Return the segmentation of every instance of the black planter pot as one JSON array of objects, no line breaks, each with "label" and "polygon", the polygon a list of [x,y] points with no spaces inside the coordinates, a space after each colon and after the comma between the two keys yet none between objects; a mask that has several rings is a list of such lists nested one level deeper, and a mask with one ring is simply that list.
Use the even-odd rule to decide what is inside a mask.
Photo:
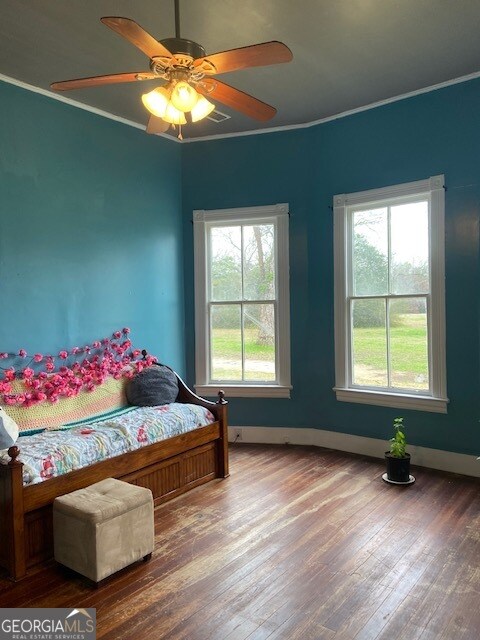
[{"label": "black planter pot", "polygon": [[399,458],[395,457],[389,452],[385,452],[386,467],[387,473],[387,480],[396,483],[411,483],[410,468],[410,454],[405,454],[405,457]]}]

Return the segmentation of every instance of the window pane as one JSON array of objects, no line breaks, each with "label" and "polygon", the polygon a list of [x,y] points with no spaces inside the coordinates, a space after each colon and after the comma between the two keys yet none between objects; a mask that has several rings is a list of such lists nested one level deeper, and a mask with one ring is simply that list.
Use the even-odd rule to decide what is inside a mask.
[{"label": "window pane", "polygon": [[428,229],[428,201],[423,201],[391,207],[391,292],[396,294],[415,293],[427,293],[429,289],[429,252]]},{"label": "window pane", "polygon": [[426,305],[426,298],[405,298],[400,300],[392,300],[389,307],[390,341],[391,383],[392,387],[419,390],[427,390],[429,386],[428,357],[428,339]]},{"label": "window pane", "polygon": [[388,217],[386,208],[353,212],[353,288],[355,296],[368,295],[380,295],[388,293]]},{"label": "window pane", "polygon": [[352,331],[353,337],[352,341],[353,357],[353,383],[357,385],[385,387],[388,385],[387,366],[387,346],[385,316],[385,300],[370,300],[352,300]]},{"label": "window pane", "polygon": [[243,226],[244,238],[243,237],[244,246],[244,298],[250,300],[269,300],[275,298],[275,258],[274,235],[274,224],[265,224],[261,225]]},{"label": "window pane", "polygon": [[275,329],[274,304],[262,304],[254,305],[244,305],[244,329],[245,351],[245,380],[270,381],[274,381],[276,377],[275,372]]},{"label": "window pane", "polygon": [[241,226],[226,226],[224,227],[213,227],[210,232],[211,288],[211,299],[214,301],[233,300],[240,300],[242,296],[241,231]]},{"label": "window pane", "polygon": [[242,380],[242,356],[241,333],[241,305],[219,305],[211,307],[211,376],[212,380]]}]

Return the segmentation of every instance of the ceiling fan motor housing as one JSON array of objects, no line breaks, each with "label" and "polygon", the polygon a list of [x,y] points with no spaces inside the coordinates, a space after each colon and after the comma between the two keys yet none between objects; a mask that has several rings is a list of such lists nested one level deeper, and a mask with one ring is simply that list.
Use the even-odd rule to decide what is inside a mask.
[{"label": "ceiling fan motor housing", "polygon": [[179,62],[183,64],[185,60],[185,66],[189,66],[193,60],[206,56],[206,52],[203,46],[191,40],[180,38],[168,38],[160,41],[162,45],[172,53]]}]

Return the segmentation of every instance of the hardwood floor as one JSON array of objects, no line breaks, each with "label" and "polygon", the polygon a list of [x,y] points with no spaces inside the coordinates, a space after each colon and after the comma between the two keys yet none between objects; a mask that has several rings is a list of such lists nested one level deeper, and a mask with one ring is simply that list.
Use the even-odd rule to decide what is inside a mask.
[{"label": "hardwood floor", "polygon": [[231,447],[231,478],[212,482],[156,509],[156,548],[151,562],[128,568],[94,591],[79,578],[52,564],[16,585],[0,579],[0,607],[97,607],[98,637],[107,640],[150,638],[157,640],[264,640],[352,640],[478,640],[480,633],[480,482],[474,479],[415,468],[416,483],[408,487],[389,486],[382,481],[383,461],[309,447],[235,445]]}]

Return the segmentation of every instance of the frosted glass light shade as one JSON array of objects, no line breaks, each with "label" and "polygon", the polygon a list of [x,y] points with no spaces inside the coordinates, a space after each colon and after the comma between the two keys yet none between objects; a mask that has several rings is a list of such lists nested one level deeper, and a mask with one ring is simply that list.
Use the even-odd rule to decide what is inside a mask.
[{"label": "frosted glass light shade", "polygon": [[214,110],[215,106],[203,96],[199,96],[197,101],[195,105],[191,111],[192,122],[196,122],[204,118],[210,114]]},{"label": "frosted glass light shade", "polygon": [[194,107],[198,99],[198,95],[195,89],[191,85],[184,81],[178,81],[174,87],[171,94],[171,102],[175,108],[183,112],[188,112]]},{"label": "frosted glass light shade", "polygon": [[160,87],[142,95],[142,102],[149,112],[158,117],[162,118],[165,114],[169,101],[170,93],[165,87]]},{"label": "frosted glass light shade", "polygon": [[169,123],[178,125],[181,124],[186,124],[186,119],[184,113],[175,108],[171,102],[168,102],[165,112],[163,116],[163,120]]}]

